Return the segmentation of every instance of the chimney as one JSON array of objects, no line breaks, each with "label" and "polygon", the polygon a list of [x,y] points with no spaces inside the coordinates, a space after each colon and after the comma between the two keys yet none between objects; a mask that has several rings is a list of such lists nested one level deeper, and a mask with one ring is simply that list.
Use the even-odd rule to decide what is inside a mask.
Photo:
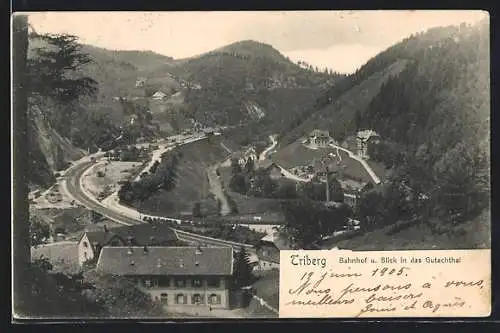
[{"label": "chimney", "polygon": [[147,246],[145,245],[143,249],[144,254],[147,254],[149,251]]},{"label": "chimney", "polygon": [[200,245],[198,245],[196,251],[194,252],[198,255],[202,254],[203,251],[202,250]]},{"label": "chimney", "polygon": [[161,259],[158,259],[157,262],[157,268],[161,268],[162,267],[161,263]]},{"label": "chimney", "polygon": [[184,267],[183,260],[184,259],[179,259],[179,267],[182,268]]},{"label": "chimney", "polygon": [[107,234],[108,230],[107,225],[102,226],[104,227],[104,232],[106,232]]},{"label": "chimney", "polygon": [[130,246],[127,252],[128,255],[132,255],[133,253],[133,251],[131,247]]}]

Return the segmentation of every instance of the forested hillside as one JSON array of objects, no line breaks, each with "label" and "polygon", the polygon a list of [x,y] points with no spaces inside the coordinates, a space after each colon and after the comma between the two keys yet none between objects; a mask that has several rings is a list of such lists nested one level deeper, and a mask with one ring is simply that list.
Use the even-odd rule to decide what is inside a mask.
[{"label": "forested hillside", "polygon": [[[129,71],[127,75],[125,70],[135,67],[119,59],[106,61],[96,62],[77,41],[77,37],[64,35],[39,35],[32,32],[29,37],[28,60],[28,136],[30,160],[29,180],[31,185],[47,187],[55,180],[54,173],[68,166],[69,162],[83,156],[84,151],[110,148],[118,143],[117,139],[134,142],[138,136],[153,136],[155,131],[151,124],[151,115],[147,104],[121,99],[111,103],[112,97],[120,85],[104,80],[106,72],[113,74],[113,68],[122,75],[132,76]],[[135,83],[135,74],[131,86]]]},{"label": "forested hillside", "polygon": [[[186,99],[189,111],[198,120],[211,125],[217,124],[232,125],[245,122],[275,117],[277,113],[282,118],[288,113],[286,109],[267,106],[276,104],[274,90],[280,89],[295,90],[300,94],[303,89],[307,90],[322,91],[335,84],[342,75],[335,73],[318,72],[302,68],[288,59],[271,46],[253,41],[241,41],[184,61],[178,67],[171,70],[185,77],[187,81],[199,84],[201,88],[189,90]],[[248,111],[247,103],[253,103],[262,111],[257,114]],[[290,94],[289,98],[294,101],[294,95]]]},{"label": "forested hillside", "polygon": [[362,129],[372,129],[381,135],[382,143],[369,145],[369,153],[373,160],[380,161],[393,171],[392,176],[384,185],[363,194],[359,215],[365,220],[367,226],[375,227],[419,217],[433,225],[434,230],[472,219],[489,206],[489,149],[490,107],[489,64],[489,34],[487,21],[473,26],[463,25],[434,29],[414,35],[380,53],[354,74],[344,79],[318,100],[309,117],[302,122],[291,132],[283,132],[282,146],[294,141],[315,128],[329,130],[335,139],[340,141]]},{"label": "forested hillside", "polygon": [[[296,119],[294,128],[283,132],[281,144],[285,145],[292,142],[315,128],[327,129],[339,140],[343,139],[346,134],[351,134],[356,130],[355,117],[368,114],[367,109],[371,101],[379,92],[382,85],[391,77],[397,77],[406,67],[417,68],[419,72],[424,71],[429,74],[423,80],[436,84],[437,89],[432,86],[431,91],[436,95],[443,93],[442,86],[435,83],[442,80],[442,76],[434,78],[441,69],[433,73],[429,68],[436,68],[446,62],[448,71],[462,71],[461,64],[452,57],[442,58],[444,54],[441,50],[446,49],[449,55],[458,49],[469,48],[466,44],[479,34],[488,34],[488,25],[483,23],[475,27],[465,25],[431,29],[425,32],[415,34],[390,47],[373,58],[353,74],[342,79],[316,100],[315,105],[309,112],[309,117]],[[405,82],[404,86],[421,81],[422,75]],[[402,109],[398,109],[398,114],[406,114]],[[465,61],[478,62],[472,58]],[[414,101],[418,99],[413,98],[411,104],[416,105]],[[408,71],[404,76],[410,78]],[[481,52],[487,57],[488,53]],[[480,52],[477,48],[474,52]],[[461,78],[456,78],[458,82]]]}]

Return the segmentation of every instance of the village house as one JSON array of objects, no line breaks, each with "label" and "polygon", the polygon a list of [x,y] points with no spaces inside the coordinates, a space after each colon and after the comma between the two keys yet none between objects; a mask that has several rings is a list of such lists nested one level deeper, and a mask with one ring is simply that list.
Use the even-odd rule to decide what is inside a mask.
[{"label": "village house", "polygon": [[137,224],[139,225],[127,226],[109,229],[105,225],[103,230],[85,231],[78,243],[78,259],[80,266],[89,261],[97,260],[101,251],[104,246],[117,246],[134,245],[139,246],[150,245],[177,246],[181,244],[174,230],[164,224]]},{"label": "village house", "polygon": [[309,135],[307,141],[308,144],[312,146],[319,147],[326,147],[331,141],[330,135],[328,131],[323,131],[318,129],[314,129]]},{"label": "village house", "polygon": [[257,265],[255,265],[254,270],[266,270],[279,269],[280,257],[280,250],[287,250],[292,249],[288,241],[276,231],[263,237],[257,245],[256,248],[256,253],[259,260]]},{"label": "village house", "polygon": [[233,250],[229,247],[170,247],[146,246],[140,247],[135,246],[131,247],[104,247],[98,261],[96,270],[101,273],[122,276],[133,279],[140,290],[150,295],[153,300],[159,301],[166,305],[174,307],[186,307],[209,306],[213,308],[229,308],[229,288],[233,271]]},{"label": "village house", "polygon": [[136,88],[140,88],[144,87],[146,82],[146,78],[142,77],[138,77],[140,78],[137,78],[135,85]]},{"label": "village house", "polygon": [[369,158],[368,153],[368,147],[369,143],[377,143],[380,141],[380,137],[375,131],[371,130],[361,130],[363,131],[358,131],[356,138],[357,146],[357,152],[360,157],[365,158]]},{"label": "village house", "polygon": [[243,168],[246,164],[248,160],[248,159],[252,159],[254,162],[258,160],[256,152],[254,147],[250,146],[243,150],[244,151],[234,152],[231,157],[231,158],[226,161],[223,165],[224,166],[230,166],[231,164],[231,160],[233,159],[237,159],[239,165]]},{"label": "village house", "polygon": [[167,96],[166,94],[161,91],[158,91],[154,93],[151,98],[154,100],[164,100]]}]

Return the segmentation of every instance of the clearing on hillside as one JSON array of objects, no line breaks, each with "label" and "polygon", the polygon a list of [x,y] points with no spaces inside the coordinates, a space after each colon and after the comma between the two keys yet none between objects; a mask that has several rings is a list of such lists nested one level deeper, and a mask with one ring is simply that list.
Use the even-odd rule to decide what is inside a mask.
[{"label": "clearing on hillside", "polygon": [[157,214],[187,213],[191,213],[196,202],[201,202],[203,211],[206,207],[212,213],[216,213],[217,204],[213,196],[210,192],[210,187],[207,174],[207,168],[227,158],[229,153],[221,146],[219,141],[201,140],[179,147],[181,154],[175,173],[175,187],[170,191],[160,190],[144,201],[140,206],[142,212],[148,212],[153,215]]}]

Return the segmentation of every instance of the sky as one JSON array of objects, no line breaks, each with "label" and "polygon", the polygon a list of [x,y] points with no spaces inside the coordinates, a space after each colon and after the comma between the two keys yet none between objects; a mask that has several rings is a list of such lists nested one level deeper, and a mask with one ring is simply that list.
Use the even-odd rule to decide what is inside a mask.
[{"label": "sky", "polygon": [[78,36],[83,43],[114,50],[149,50],[178,59],[194,56],[237,41],[246,40],[253,40],[269,44],[294,61],[303,60],[322,69],[326,67],[342,73],[350,73],[354,71],[379,52],[414,33],[427,30],[432,27],[454,25],[464,22],[474,23],[488,16],[487,12],[466,10],[439,10],[389,11],[378,10],[376,11],[334,11],[254,12],[250,11],[228,12],[51,12],[29,13],[29,22],[38,33],[67,33]]}]

